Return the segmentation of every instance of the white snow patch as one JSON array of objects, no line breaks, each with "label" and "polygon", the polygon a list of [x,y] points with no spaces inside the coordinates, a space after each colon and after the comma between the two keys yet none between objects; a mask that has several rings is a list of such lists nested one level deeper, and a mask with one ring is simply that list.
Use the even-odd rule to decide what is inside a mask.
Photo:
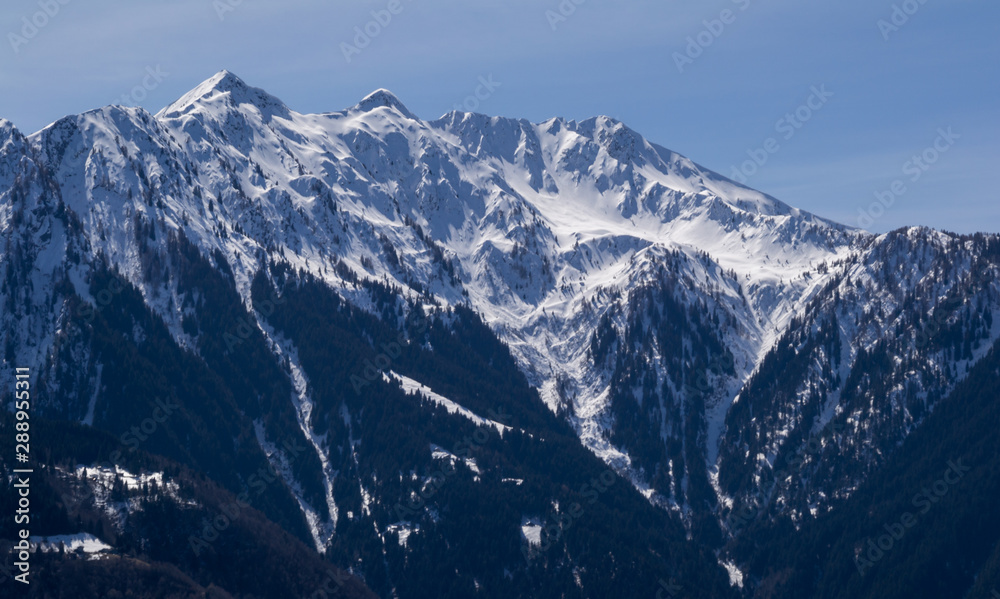
[{"label": "white snow patch", "polygon": [[407,543],[410,536],[414,533],[420,530],[419,524],[415,524],[410,522],[399,522],[388,526],[386,532],[395,532],[398,536],[398,541],[400,546],[407,547]]},{"label": "white snow patch", "polygon": [[541,546],[542,542],[541,535],[543,528],[541,521],[536,518],[522,518],[521,531],[522,537],[526,540],[529,545],[536,546]]},{"label": "white snow patch", "polygon": [[[477,464],[475,459],[470,457],[466,458],[461,458],[437,445],[431,443],[430,447],[433,459],[440,459],[447,460],[454,464],[461,460],[467,467],[477,475],[482,474]],[[476,478],[478,481],[478,476]]]},{"label": "white snow patch", "polygon": [[744,575],[734,563],[729,561],[720,561],[720,563],[727,571],[731,586],[736,586],[740,588],[743,588]]},{"label": "white snow patch", "polygon": [[59,551],[61,543],[64,547],[66,552],[71,553],[80,550],[87,554],[99,553],[112,550],[113,548],[88,532],[68,535],[60,535],[44,537],[40,536],[33,536],[29,538],[33,551],[37,550],[46,553]]}]

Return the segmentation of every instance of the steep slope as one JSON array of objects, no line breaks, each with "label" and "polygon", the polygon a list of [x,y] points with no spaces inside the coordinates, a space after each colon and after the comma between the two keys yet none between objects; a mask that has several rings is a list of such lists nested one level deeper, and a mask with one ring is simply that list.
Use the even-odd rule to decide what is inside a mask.
[{"label": "steep slope", "polygon": [[1000,347],[995,342],[963,382],[926,417],[926,422],[903,442],[881,469],[862,482],[849,499],[838,501],[835,509],[803,524],[797,534],[787,519],[776,526],[756,524],[735,550],[749,564],[750,575],[760,579],[758,597],[888,598],[905,597],[938,598],[987,598],[995,596],[1000,578],[996,557],[1000,541],[1000,519],[994,504],[1000,485],[996,461],[1000,449],[995,429],[1000,413],[997,391],[1000,386]]},{"label": "steep slope", "polygon": [[1000,245],[996,236],[952,236],[914,227],[882,236],[860,255],[846,263],[836,276],[798,317],[741,390],[737,402],[727,416],[727,431],[720,461],[720,485],[737,499],[729,520],[738,528],[764,512],[789,513],[794,520],[827,509],[831,500],[846,497],[876,470],[958,384],[1000,336],[1000,325],[992,317],[1000,302]]}]

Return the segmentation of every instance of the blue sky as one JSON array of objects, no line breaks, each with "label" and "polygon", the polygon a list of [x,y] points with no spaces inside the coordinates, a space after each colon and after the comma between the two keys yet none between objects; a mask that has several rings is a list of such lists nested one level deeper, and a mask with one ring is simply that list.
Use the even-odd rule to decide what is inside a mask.
[{"label": "blue sky", "polygon": [[[112,103],[138,104],[154,112],[224,67],[277,96],[299,112],[323,112],[347,108],[378,87],[390,88],[415,114],[430,120],[466,102],[480,112],[542,121],[554,115],[580,119],[605,113],[621,120],[651,140],[796,206],[844,223],[880,232],[915,223],[959,232],[1000,231],[1000,187],[995,182],[1000,149],[1000,4],[993,0],[851,0],[824,3],[777,0],[371,0],[351,2],[310,0],[165,0],[150,2],[99,0],[5,0],[0,11],[0,115],[30,133],[63,116]],[[491,92],[479,87],[482,100],[471,100],[482,79],[494,81]]]}]

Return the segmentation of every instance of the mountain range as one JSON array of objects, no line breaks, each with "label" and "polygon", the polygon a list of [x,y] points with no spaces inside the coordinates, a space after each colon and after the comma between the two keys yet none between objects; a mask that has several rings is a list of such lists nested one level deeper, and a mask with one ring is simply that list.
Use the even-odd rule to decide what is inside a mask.
[{"label": "mountain range", "polygon": [[[233,597],[820,597],[989,597],[1000,574],[1000,517],[988,506],[998,490],[997,420],[1000,235],[959,235],[916,226],[878,235],[823,219],[718,175],[607,117],[537,123],[456,111],[425,122],[384,89],[341,112],[302,114],[224,70],[154,115],[140,108],[112,106],[61,119],[29,136],[0,118],[0,268],[4,369],[32,368],[37,546],[57,537],[75,550],[38,552],[38,596]],[[3,411],[5,437],[13,438],[14,414]],[[10,474],[2,502],[18,503]],[[15,539],[14,524],[5,520],[0,537]]]}]

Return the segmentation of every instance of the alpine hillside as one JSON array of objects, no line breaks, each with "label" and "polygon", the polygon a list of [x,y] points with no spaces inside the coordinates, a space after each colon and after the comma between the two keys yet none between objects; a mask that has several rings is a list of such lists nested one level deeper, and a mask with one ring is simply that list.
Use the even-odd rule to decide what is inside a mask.
[{"label": "alpine hillside", "polygon": [[[52,431],[39,443],[46,494],[42,535],[67,535],[105,558],[81,563],[48,557],[52,571],[72,571],[99,587],[117,571],[139,580],[151,569],[194,596],[309,596],[318,589],[353,597],[762,597],[827,595],[823,579],[796,580],[781,545],[844,529],[827,523],[864,508],[858,502],[931,427],[957,426],[948,403],[984,387],[1000,330],[1000,235],[963,236],[917,227],[876,235],[823,219],[714,173],[607,117],[538,123],[460,112],[422,121],[385,89],[338,113],[302,114],[224,70],[156,114],[117,105],[66,117],[29,136],[0,119],[0,262],[4,367],[32,367],[35,427]],[[993,568],[1000,529],[989,529],[982,546],[968,555],[945,596],[964,597]],[[303,576],[267,587],[226,571],[235,552],[238,572],[252,572],[275,555],[295,555]],[[895,575],[888,559],[863,580]],[[817,557],[808,570],[841,567]],[[997,461],[976,465],[995,473]]]}]

